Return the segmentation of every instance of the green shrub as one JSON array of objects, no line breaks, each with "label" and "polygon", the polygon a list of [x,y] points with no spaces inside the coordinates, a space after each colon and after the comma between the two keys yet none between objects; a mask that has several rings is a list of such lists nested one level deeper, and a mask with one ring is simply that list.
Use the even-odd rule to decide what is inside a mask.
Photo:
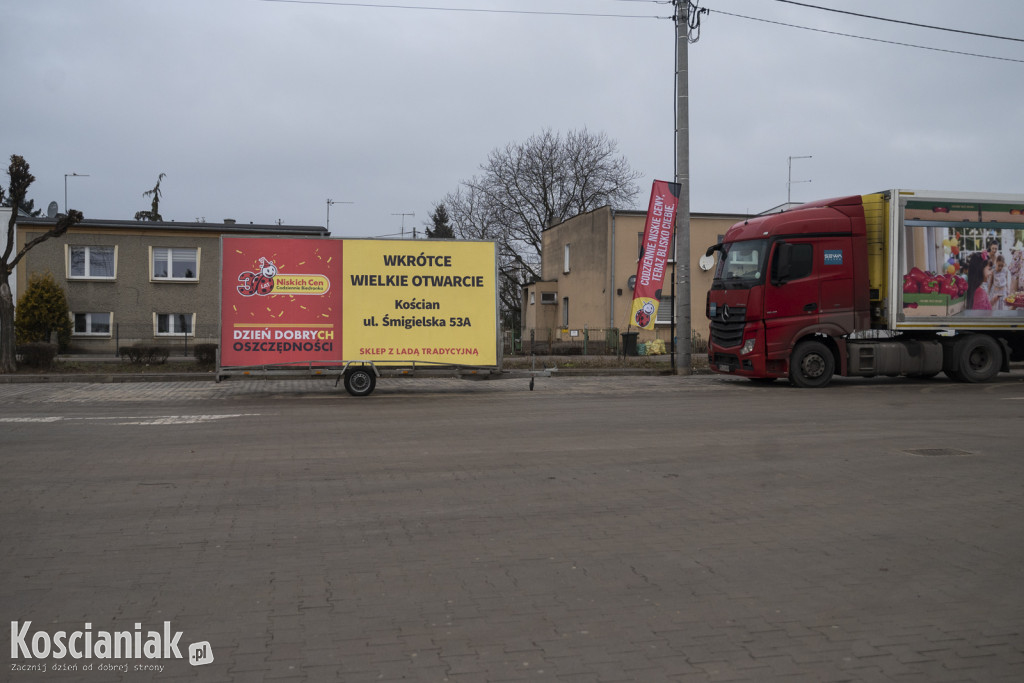
[{"label": "green shrub", "polygon": [[212,365],[216,362],[218,345],[210,343],[204,343],[194,345],[193,354],[199,364],[204,365]]},{"label": "green shrub", "polygon": [[34,342],[21,345],[16,348],[16,353],[24,365],[38,369],[51,369],[58,352],[58,345],[42,342]]},{"label": "green shrub", "polygon": [[135,345],[121,349],[122,355],[132,363],[137,364],[165,364],[170,354],[170,349],[166,347],[146,344],[135,344]]},{"label": "green shrub", "polygon": [[51,273],[40,274],[36,273],[29,277],[26,289],[18,301],[15,318],[16,343],[25,345],[40,342],[49,343],[52,333],[56,332],[59,351],[66,351],[70,342],[72,331],[71,316],[64,291],[57,283]]}]

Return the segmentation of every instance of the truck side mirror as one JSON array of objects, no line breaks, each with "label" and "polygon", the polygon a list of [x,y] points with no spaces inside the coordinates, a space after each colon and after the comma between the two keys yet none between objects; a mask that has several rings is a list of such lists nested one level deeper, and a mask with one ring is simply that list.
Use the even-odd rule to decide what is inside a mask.
[{"label": "truck side mirror", "polygon": [[710,257],[714,254],[715,251],[721,251],[723,248],[723,244],[719,243],[711,246],[705,251],[705,256]]},{"label": "truck side mirror", "polygon": [[793,246],[784,242],[777,243],[777,245],[772,263],[771,274],[771,284],[778,286],[786,283],[791,275]]}]

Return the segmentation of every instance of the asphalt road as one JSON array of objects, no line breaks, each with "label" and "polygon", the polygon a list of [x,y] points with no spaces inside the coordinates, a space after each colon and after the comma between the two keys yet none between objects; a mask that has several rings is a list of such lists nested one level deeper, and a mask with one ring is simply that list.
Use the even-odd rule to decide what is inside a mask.
[{"label": "asphalt road", "polygon": [[[840,380],[818,392],[719,377],[572,377],[491,381],[383,379],[372,397],[354,399],[328,381],[300,380],[114,384],[0,384],[3,474],[0,478],[0,615],[12,650],[0,680],[313,681],[1024,681],[1024,372],[985,385],[899,380]],[[162,640],[160,657],[102,658],[102,631]],[[94,657],[54,657],[59,630],[91,639]],[[190,667],[189,645],[214,661]]]}]

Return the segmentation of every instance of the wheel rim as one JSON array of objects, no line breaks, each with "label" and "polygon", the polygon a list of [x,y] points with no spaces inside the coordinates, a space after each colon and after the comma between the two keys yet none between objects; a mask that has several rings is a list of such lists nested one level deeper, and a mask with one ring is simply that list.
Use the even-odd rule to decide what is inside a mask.
[{"label": "wheel rim", "polygon": [[825,368],[825,362],[822,356],[815,353],[805,355],[801,363],[801,369],[805,377],[812,378],[819,378],[824,374]]},{"label": "wheel rim", "polygon": [[364,372],[355,372],[350,379],[350,385],[355,391],[360,392],[367,390],[370,385],[370,378],[368,374]]},{"label": "wheel rim", "polygon": [[992,360],[989,350],[982,346],[978,346],[971,351],[968,357],[968,363],[970,368],[975,371],[982,371],[987,370]]}]

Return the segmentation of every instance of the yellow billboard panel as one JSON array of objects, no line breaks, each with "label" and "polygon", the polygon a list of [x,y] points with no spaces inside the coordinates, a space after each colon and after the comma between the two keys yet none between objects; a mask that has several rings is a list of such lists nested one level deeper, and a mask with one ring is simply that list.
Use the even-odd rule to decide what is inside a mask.
[{"label": "yellow billboard panel", "polygon": [[497,302],[495,244],[490,242],[415,240],[344,240],[343,358],[380,362],[413,362],[491,366],[497,364]]}]

